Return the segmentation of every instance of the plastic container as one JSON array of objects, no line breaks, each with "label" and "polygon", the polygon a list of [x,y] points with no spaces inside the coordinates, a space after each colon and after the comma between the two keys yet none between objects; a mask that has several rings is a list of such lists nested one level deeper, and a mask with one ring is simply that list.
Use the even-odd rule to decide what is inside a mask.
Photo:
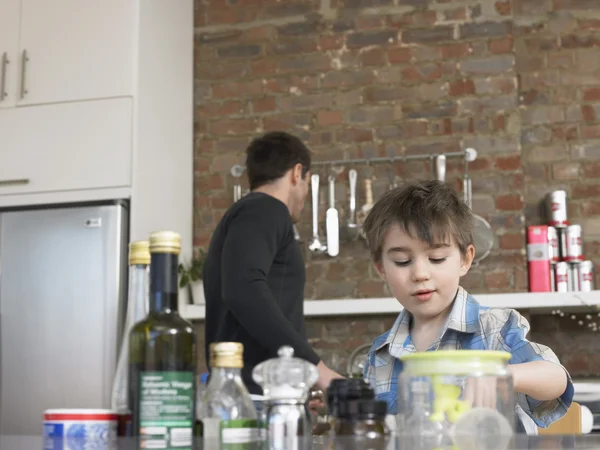
[{"label": "plastic container", "polygon": [[510,442],[515,428],[515,396],[508,364],[511,354],[506,352],[466,350],[421,352],[400,357],[404,366],[399,378],[399,413],[397,417],[397,433],[407,439],[414,448],[450,449],[453,445],[463,450],[505,450]]},{"label": "plastic container", "polygon": [[44,449],[51,450],[69,450],[95,448],[111,449],[116,447],[118,417],[116,411],[101,409],[52,409],[44,411]]}]

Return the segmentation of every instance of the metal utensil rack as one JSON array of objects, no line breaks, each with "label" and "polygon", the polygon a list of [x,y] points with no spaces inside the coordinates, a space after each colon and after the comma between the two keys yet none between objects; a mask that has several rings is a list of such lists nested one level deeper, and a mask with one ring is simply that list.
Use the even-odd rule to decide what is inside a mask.
[{"label": "metal utensil rack", "polygon": [[[364,164],[368,165],[378,163],[386,163],[403,162],[411,160],[429,159],[431,160],[440,155],[444,155],[447,157],[460,157],[464,158],[466,164],[475,160],[477,156],[477,151],[471,147],[464,150],[456,152],[436,153],[417,155],[409,155],[397,156],[393,155],[385,157],[361,158],[355,158],[334,160],[316,161],[311,163],[311,166],[317,167],[322,166],[332,166],[349,165]],[[246,168],[238,163],[231,168],[231,175],[236,178],[241,177]]]}]

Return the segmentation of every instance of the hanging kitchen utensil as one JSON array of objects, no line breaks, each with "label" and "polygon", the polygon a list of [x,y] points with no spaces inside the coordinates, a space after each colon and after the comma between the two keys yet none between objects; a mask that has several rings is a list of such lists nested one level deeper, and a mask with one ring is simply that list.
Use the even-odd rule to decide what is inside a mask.
[{"label": "hanging kitchen utensil", "polygon": [[[476,265],[490,254],[493,247],[494,239],[494,235],[490,225],[485,219],[477,214],[473,213],[474,221],[474,232],[473,236],[475,249],[475,256],[473,262],[474,265]],[[472,188],[471,179],[468,173],[468,160],[465,158],[465,165],[463,185],[464,194],[467,205],[472,211]]]},{"label": "hanging kitchen utensil", "polygon": [[362,378],[365,365],[367,360],[368,354],[373,344],[369,343],[368,344],[364,344],[358,347],[353,351],[349,357],[346,368],[346,377],[353,378]]},{"label": "hanging kitchen utensil", "polygon": [[335,175],[329,175],[329,208],[326,212],[326,222],[327,244],[327,253],[331,256],[337,256],[339,253],[339,218],[337,209],[335,207]]},{"label": "hanging kitchen utensil", "polygon": [[294,238],[295,240],[300,242],[302,240],[298,230],[295,224],[293,226]]},{"label": "hanging kitchen utensil", "polygon": [[362,226],[374,204],[373,198],[372,183],[372,179],[366,177],[364,181],[365,197],[365,202],[358,213],[357,218],[360,228],[360,235],[362,238],[366,238],[362,229]]},{"label": "hanging kitchen utensil", "polygon": [[242,187],[240,181],[240,179],[244,171],[243,167],[239,165],[234,165],[231,169],[230,174],[237,180],[233,187],[233,201],[236,202],[242,198]]},{"label": "hanging kitchen utensil", "polygon": [[349,206],[349,216],[347,224],[350,236],[354,239],[358,236],[359,228],[356,218],[356,195],[357,175],[357,171],[354,169],[350,169],[348,174],[349,180],[350,193]]},{"label": "hanging kitchen utensil", "polygon": [[386,171],[387,171],[388,178],[389,182],[388,190],[390,190],[394,189],[398,187],[398,182],[397,184],[394,168],[394,167],[391,162],[387,167]]},{"label": "hanging kitchen utensil", "polygon": [[313,230],[313,239],[309,246],[309,250],[316,253],[322,253],[328,248],[321,241],[319,236],[318,223],[318,214],[319,192],[319,184],[320,178],[318,174],[313,174],[311,177],[312,201]]},{"label": "hanging kitchen utensil", "polygon": [[444,155],[438,155],[435,159],[435,175],[436,179],[442,182],[445,182],[446,172],[446,156]]}]

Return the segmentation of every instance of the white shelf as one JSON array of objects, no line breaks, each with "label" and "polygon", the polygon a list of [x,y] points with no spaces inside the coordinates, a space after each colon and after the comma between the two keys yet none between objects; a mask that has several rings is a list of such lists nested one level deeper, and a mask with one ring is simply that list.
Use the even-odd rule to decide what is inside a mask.
[{"label": "white shelf", "polygon": [[[492,294],[472,294],[482,305],[499,308],[511,308],[523,310],[528,310],[532,313],[555,309],[600,307],[600,290],[585,293],[579,292],[557,293],[514,293]],[[360,299],[306,300],[304,306],[305,316],[336,316],[382,314],[397,314],[402,310],[402,306],[393,298],[366,298]],[[181,314],[184,318],[192,320],[205,319],[205,307],[201,305],[188,305],[183,305]]]}]

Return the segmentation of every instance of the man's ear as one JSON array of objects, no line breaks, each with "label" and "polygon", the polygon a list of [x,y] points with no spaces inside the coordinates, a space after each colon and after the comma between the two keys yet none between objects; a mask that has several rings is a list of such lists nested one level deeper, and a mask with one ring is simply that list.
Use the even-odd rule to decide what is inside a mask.
[{"label": "man's ear", "polygon": [[385,271],[383,265],[384,264],[380,261],[378,262],[374,262],[373,265],[376,271],[380,277],[383,281],[387,281]]},{"label": "man's ear", "polygon": [[475,248],[472,244],[467,247],[466,252],[462,255],[461,260],[461,266],[460,275],[461,277],[467,274],[473,262],[475,254]]},{"label": "man's ear", "polygon": [[292,184],[296,185],[297,184],[302,180],[303,176],[302,177],[303,168],[302,164],[298,163],[292,168],[291,173],[291,178]]}]

